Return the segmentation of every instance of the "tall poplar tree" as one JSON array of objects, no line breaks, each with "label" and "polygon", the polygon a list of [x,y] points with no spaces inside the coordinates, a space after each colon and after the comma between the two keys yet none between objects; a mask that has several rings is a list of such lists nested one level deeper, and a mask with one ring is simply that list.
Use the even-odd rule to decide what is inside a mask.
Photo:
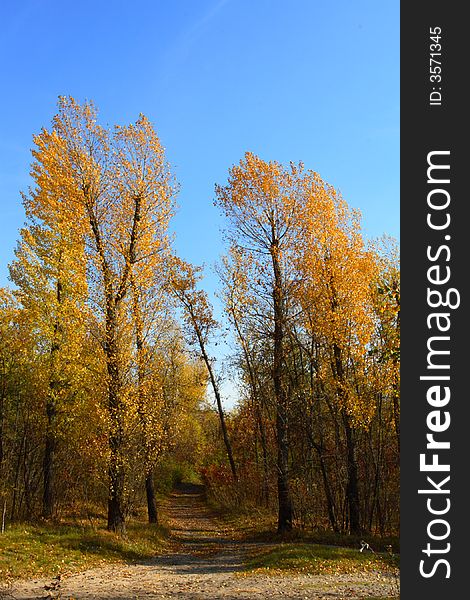
[{"label": "tall poplar tree", "polygon": [[365,247],[360,231],[359,214],[348,207],[346,203],[334,189],[317,176],[303,181],[303,194],[305,201],[299,222],[298,239],[298,251],[295,263],[299,274],[299,284],[297,288],[298,301],[303,310],[303,323],[308,333],[321,348],[316,375],[318,380],[331,391],[330,396],[338,408],[346,441],[346,454],[347,476],[345,493],[349,516],[349,528],[352,533],[360,533],[362,528],[359,489],[357,446],[357,435],[360,427],[370,423],[375,407],[365,390],[368,373],[368,356],[375,325],[373,294],[373,284],[377,275],[377,262],[375,254]]},{"label": "tall poplar tree", "polygon": [[290,253],[295,245],[294,228],[302,198],[299,192],[299,179],[302,169],[294,165],[287,169],[275,162],[266,162],[248,152],[240,163],[230,169],[228,184],[224,186],[216,186],[216,203],[222,210],[228,221],[227,233],[233,252],[237,253],[245,263],[250,264],[248,287],[260,305],[260,312],[264,313],[268,324],[266,334],[271,343],[271,360],[276,426],[277,450],[277,480],[279,512],[278,517],[278,531],[282,533],[292,529],[293,511],[289,474],[289,408],[291,400],[287,369],[288,349],[286,341],[292,305],[293,275],[289,259]]},{"label": "tall poplar tree", "polygon": [[59,431],[65,412],[72,410],[71,403],[77,390],[77,384],[83,377],[81,354],[85,332],[84,328],[87,296],[84,233],[80,225],[71,228],[71,222],[81,223],[80,217],[73,209],[71,198],[75,192],[69,181],[58,174],[51,176],[51,166],[59,160],[60,146],[56,137],[44,132],[35,138],[36,146],[31,173],[34,183],[27,194],[23,194],[23,203],[27,218],[26,226],[20,230],[20,238],[15,252],[16,258],[10,266],[10,277],[17,287],[14,293],[24,310],[24,316],[34,334],[39,354],[43,355],[46,383],[45,414],[46,418],[46,429],[44,439],[43,482],[43,516],[48,519],[53,515],[55,504],[56,454],[60,436]]},{"label": "tall poplar tree", "polygon": [[106,370],[104,382],[107,392],[109,470],[108,529],[116,531],[125,531],[125,458],[123,454],[126,420],[126,396],[125,389],[126,367],[131,350],[124,332],[130,320],[124,302],[130,291],[132,276],[137,285],[146,286],[150,276],[157,277],[161,263],[161,254],[168,244],[167,227],[172,214],[175,186],[158,137],[148,119],[141,115],[135,124],[106,129],[98,125],[95,110],[91,103],[79,104],[71,98],[62,97],[50,132],[44,129],[35,140],[38,147],[45,148],[45,153],[36,157],[41,165],[41,177],[37,184],[41,189],[61,184],[68,189],[61,199],[61,218],[70,230],[84,236],[86,247],[88,295],[87,302],[93,314],[104,355]]}]

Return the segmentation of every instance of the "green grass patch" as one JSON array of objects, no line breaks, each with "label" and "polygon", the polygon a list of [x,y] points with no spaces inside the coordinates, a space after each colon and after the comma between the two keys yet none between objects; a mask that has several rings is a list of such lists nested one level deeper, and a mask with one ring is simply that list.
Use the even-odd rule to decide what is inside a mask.
[{"label": "green grass patch", "polygon": [[375,553],[362,553],[357,550],[350,548],[300,543],[283,543],[263,549],[257,549],[255,554],[245,564],[245,571],[260,571],[277,574],[284,571],[292,571],[313,574],[336,574],[381,571],[395,572],[399,565],[398,558],[389,554]]},{"label": "green grass patch", "polygon": [[41,576],[52,576],[61,573],[71,573],[109,562],[125,562],[130,563],[151,558],[168,547],[165,529],[144,523],[130,522],[127,527],[127,534],[125,538],[104,529],[70,525],[53,525],[46,524],[38,526],[19,524],[9,527],[0,537],[0,580],[11,578]]}]

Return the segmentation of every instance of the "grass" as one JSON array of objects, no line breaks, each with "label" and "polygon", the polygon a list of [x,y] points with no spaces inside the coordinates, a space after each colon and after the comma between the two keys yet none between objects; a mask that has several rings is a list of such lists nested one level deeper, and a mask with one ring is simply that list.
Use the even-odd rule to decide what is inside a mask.
[{"label": "grass", "polygon": [[353,535],[345,533],[336,533],[331,530],[318,529],[313,531],[294,528],[292,532],[285,534],[281,537],[276,533],[277,525],[276,515],[266,509],[256,507],[229,509],[221,507],[213,501],[208,502],[225,528],[236,532],[238,537],[250,541],[271,543],[291,542],[337,546],[360,549],[362,540],[366,541],[376,553],[388,553],[391,546],[395,555],[400,553],[400,541],[398,536],[379,536],[371,534]]},{"label": "grass", "polygon": [[151,558],[167,547],[166,534],[163,528],[139,522],[130,522],[127,528],[127,534],[125,538],[104,529],[70,525],[59,525],[45,524],[36,526],[25,524],[13,525],[0,535],[0,580],[23,577],[46,576],[69,573],[110,562],[121,562],[130,563]]},{"label": "grass", "polygon": [[[107,563],[131,563],[149,559],[171,547],[167,530],[146,523],[144,511],[128,523],[126,538],[107,531],[104,527],[85,526],[82,522],[38,525],[22,524],[11,525],[0,537],[0,582],[14,578],[50,576],[75,572]],[[219,508],[216,512],[221,527],[236,540],[265,542],[265,546],[246,562],[245,573],[260,571],[275,574],[294,572],[316,574],[355,573],[377,571],[398,572],[398,556],[383,552],[390,544],[396,553],[398,547],[398,538],[377,538],[369,535],[363,538],[376,552],[359,552],[360,539],[327,531],[309,532],[295,531],[287,536],[280,537],[275,533],[275,523],[272,513],[261,509],[251,509],[228,512]],[[99,522],[104,523],[100,515]]]},{"label": "grass", "polygon": [[245,570],[249,572],[260,571],[278,574],[287,571],[312,574],[337,574],[379,571],[395,572],[399,565],[398,558],[389,554],[375,553],[362,553],[356,549],[305,543],[283,543],[263,549],[257,549],[256,554],[246,561]]},{"label": "grass", "polygon": [[[395,575],[398,589],[399,559],[399,536],[382,537],[371,535],[354,536],[336,533],[330,530],[307,531],[295,530],[281,537],[276,532],[276,520],[271,511],[258,508],[224,510],[214,502],[210,503],[225,528],[233,533],[236,538],[248,541],[263,542],[267,545],[264,549],[257,548],[256,554],[246,561],[244,570],[246,574],[256,572],[277,575],[292,572],[314,574],[333,574],[375,572],[387,572]],[[361,540],[368,542],[375,552],[360,552]],[[394,600],[397,596],[382,598],[370,598],[366,600]]]}]

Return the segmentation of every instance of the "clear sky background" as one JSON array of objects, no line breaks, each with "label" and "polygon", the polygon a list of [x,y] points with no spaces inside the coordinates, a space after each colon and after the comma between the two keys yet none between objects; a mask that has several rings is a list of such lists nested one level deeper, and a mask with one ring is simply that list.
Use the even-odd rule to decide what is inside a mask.
[{"label": "clear sky background", "polygon": [[[71,95],[78,100],[92,99],[97,106],[102,124],[134,122],[141,111],[154,123],[182,189],[178,197],[179,211],[173,223],[178,253],[187,260],[211,267],[223,251],[220,229],[223,223],[213,203],[215,183],[225,183],[228,169],[249,150],[266,160],[302,161],[340,191],[351,206],[362,210],[365,236],[399,235],[399,0],[106,0],[2,0],[0,4],[0,61],[2,92],[0,96],[0,285],[7,285],[7,270],[24,216],[19,192],[28,188],[33,134],[49,124],[59,95]],[[209,271],[204,286],[212,294],[218,282]]]}]

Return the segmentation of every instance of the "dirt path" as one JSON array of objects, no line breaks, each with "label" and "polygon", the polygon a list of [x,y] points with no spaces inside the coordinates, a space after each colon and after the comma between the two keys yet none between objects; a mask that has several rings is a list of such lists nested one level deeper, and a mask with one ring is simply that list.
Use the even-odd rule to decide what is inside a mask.
[{"label": "dirt path", "polygon": [[281,598],[285,599],[336,600],[351,598],[382,598],[392,595],[392,580],[381,574],[339,575],[323,575],[319,576],[299,575],[279,577],[260,575],[241,576],[237,574],[247,553],[256,552],[258,544],[242,542],[233,538],[229,531],[224,531],[203,502],[200,487],[185,485],[174,492],[164,508],[171,529],[175,548],[171,554],[159,556],[149,561],[132,565],[112,565],[89,570],[65,577],[55,583],[43,580],[17,582],[9,597],[18,600],[43,599],[79,600],[92,599],[115,600],[146,599],[216,600]]}]

